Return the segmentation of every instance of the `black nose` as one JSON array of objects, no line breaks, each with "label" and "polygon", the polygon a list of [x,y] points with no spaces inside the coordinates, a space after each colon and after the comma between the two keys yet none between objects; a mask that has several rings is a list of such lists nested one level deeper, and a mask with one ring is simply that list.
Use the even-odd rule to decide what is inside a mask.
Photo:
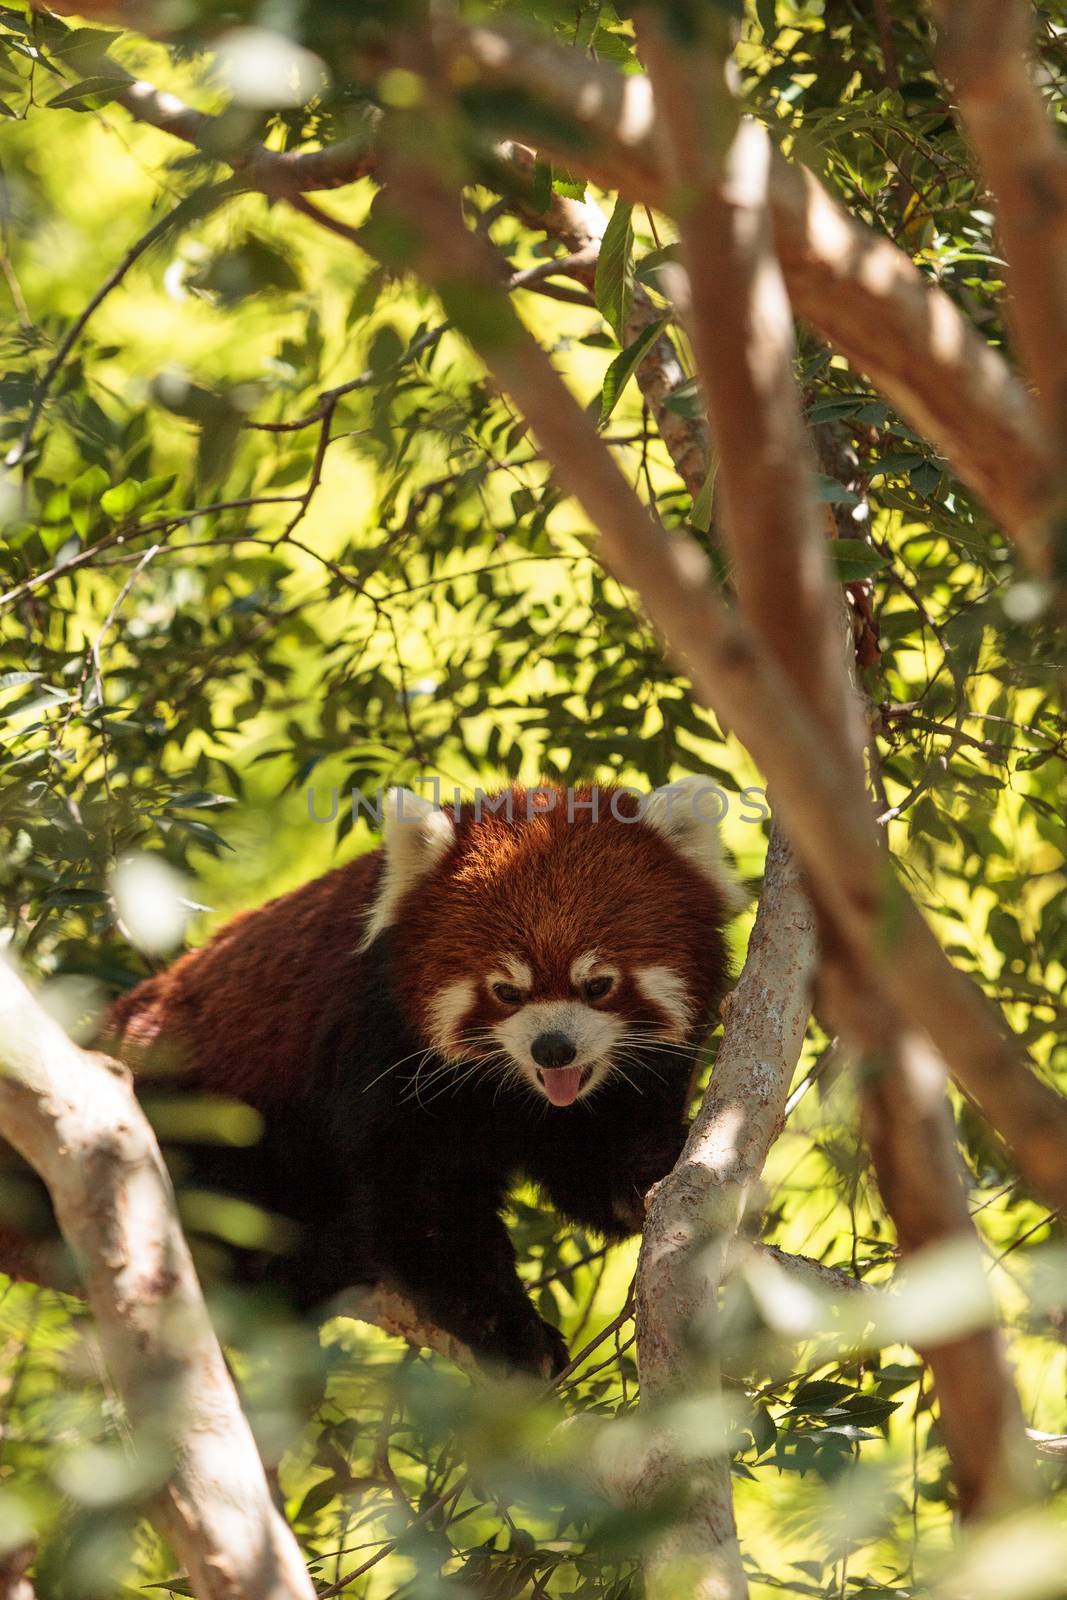
[{"label": "black nose", "polygon": [[561,1032],[545,1032],[538,1036],[533,1042],[530,1048],[533,1059],[542,1068],[558,1068],[568,1066],[574,1059],[578,1051],[573,1041]]}]

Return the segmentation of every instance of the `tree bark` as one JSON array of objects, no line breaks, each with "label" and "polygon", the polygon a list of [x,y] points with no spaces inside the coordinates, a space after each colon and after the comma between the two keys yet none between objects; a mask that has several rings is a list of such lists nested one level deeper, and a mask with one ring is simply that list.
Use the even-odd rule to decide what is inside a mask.
[{"label": "tree bark", "polygon": [[[637,1336],[643,1407],[650,1407],[652,1421],[665,1402],[699,1387],[704,1396],[721,1392],[715,1344],[716,1306],[731,1247],[753,1197],[768,1152],[781,1127],[786,1099],[806,1031],[816,954],[814,918],[782,835],[775,829],[770,841],[763,889],[744,970],[732,995],[709,1089],[678,1164],[650,1195],[637,1276]],[[650,1597],[694,1596],[701,1600],[742,1600],[748,1593],[733,1517],[730,1463],[724,1441],[710,1441],[706,1460],[682,1463],[667,1426],[659,1429],[642,1474],[641,1494],[655,1494],[693,1474],[687,1516],[649,1561],[647,1577]],[[697,1356],[692,1333],[698,1317],[704,1337]]]},{"label": "tree bark", "polygon": [[959,117],[981,173],[994,197],[1000,248],[1006,259],[1007,315],[1023,367],[1037,387],[1039,406],[1056,459],[1063,462],[1067,445],[1067,148],[1034,80],[1029,59],[1034,25],[1034,7],[1022,0],[930,0],[939,31],[938,61],[957,98]]},{"label": "tree bark", "polygon": [[183,1563],[198,1600],[313,1600],[314,1590],[295,1541],[272,1501],[261,1461],[207,1314],[154,1135],[133,1094],[129,1076],[117,1062],[79,1049],[39,1007],[11,968],[0,960],[0,1131],[49,1187],[60,1227],[79,1267],[107,1363],[142,1450],[155,1524]]},{"label": "tree bark", "polygon": [[[984,1265],[970,1212],[947,1099],[945,1066],[926,1038],[907,1027],[895,1009],[873,992],[846,957],[825,958],[820,977],[820,994],[834,1027],[839,1029],[858,1066],[862,1120],[883,1202],[893,1223],[904,1259],[936,1246],[956,1246],[945,1293],[952,1294],[952,1269],[965,1274],[969,1282],[985,1283]],[[932,1372],[944,1439],[952,1465],[961,1517],[967,1520],[1010,1510],[1026,1500],[1033,1490],[1032,1450],[1027,1445],[1020,1403],[996,1319],[993,1296],[986,1287],[988,1318],[986,1325],[920,1349]]]}]

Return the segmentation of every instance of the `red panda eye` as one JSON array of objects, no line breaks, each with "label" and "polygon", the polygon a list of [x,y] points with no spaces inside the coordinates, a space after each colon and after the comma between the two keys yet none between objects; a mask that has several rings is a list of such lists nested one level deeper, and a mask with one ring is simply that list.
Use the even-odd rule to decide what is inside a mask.
[{"label": "red panda eye", "polygon": [[492,988],[493,994],[504,1004],[516,1006],[523,1002],[523,991],[513,985],[505,983],[493,983]]},{"label": "red panda eye", "polygon": [[585,997],[590,1000],[596,1000],[604,997],[613,987],[614,980],[612,976],[606,975],[587,981],[583,987]]}]

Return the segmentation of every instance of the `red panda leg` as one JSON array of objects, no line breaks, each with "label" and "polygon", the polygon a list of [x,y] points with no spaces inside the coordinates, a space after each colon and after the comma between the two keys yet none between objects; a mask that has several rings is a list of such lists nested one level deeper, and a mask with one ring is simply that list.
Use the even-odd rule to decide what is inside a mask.
[{"label": "red panda leg", "polygon": [[470,1170],[424,1169],[415,1177],[380,1176],[361,1182],[356,1206],[375,1273],[412,1299],[421,1314],[465,1343],[483,1360],[549,1377],[562,1369],[570,1358],[561,1333],[539,1317],[517,1274],[513,1248],[497,1209],[502,1198],[496,1181],[479,1184]]}]

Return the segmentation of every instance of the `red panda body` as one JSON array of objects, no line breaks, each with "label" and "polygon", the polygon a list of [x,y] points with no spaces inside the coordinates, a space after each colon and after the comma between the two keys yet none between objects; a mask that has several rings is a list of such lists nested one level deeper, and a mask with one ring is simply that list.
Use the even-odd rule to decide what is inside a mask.
[{"label": "red panda body", "polygon": [[722,929],[740,901],[713,819],[703,815],[694,779],[639,801],[626,791],[517,791],[482,804],[436,810],[404,790],[391,794],[384,847],[224,926],[213,940],[117,1001],[108,1033],[134,1067],[159,1048],[176,1054],[190,1088],[240,1097],[262,1112],[266,1132],[252,1151],[206,1150],[196,1181],[229,1190],[293,1220],[300,1230],[297,1250],[269,1268],[300,1306],[317,1306],[352,1284],[383,1279],[406,1291],[424,1313],[489,1358],[546,1372],[567,1358],[558,1333],[540,1320],[522,1289],[499,1212],[510,1183],[520,1174],[534,1181],[562,1215],[612,1238],[640,1227],[643,1193],[672,1166],[683,1141],[690,1075],[729,976]]}]

